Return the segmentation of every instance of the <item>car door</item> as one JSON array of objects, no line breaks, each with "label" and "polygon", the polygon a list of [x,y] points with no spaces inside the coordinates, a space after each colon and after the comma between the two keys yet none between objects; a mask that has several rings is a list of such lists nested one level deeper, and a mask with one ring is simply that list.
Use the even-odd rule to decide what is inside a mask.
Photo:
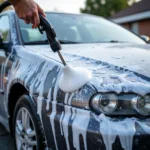
[{"label": "car door", "polygon": [[10,23],[9,16],[7,15],[1,15],[0,18],[0,30],[1,40],[2,38],[0,45],[0,118],[6,118],[7,106],[6,108],[5,98],[7,93],[5,93],[6,85],[7,79],[6,81],[5,75],[7,74],[8,70],[8,65],[7,67],[8,62],[6,61],[8,56],[10,52],[10,49],[9,48],[5,48],[2,46],[4,42],[5,44],[10,42]]}]

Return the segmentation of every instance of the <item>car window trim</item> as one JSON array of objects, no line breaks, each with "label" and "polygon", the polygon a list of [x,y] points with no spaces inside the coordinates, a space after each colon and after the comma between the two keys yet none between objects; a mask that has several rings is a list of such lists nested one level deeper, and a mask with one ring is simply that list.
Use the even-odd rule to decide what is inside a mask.
[{"label": "car window trim", "polygon": [[10,18],[9,14],[0,14],[0,19],[5,16],[7,16],[9,21],[9,28],[8,41],[3,41],[6,43],[10,43],[11,41],[11,29]]},{"label": "car window trim", "polygon": [[25,45],[24,42],[21,32],[19,21],[19,19],[15,13],[15,18],[16,26],[18,37],[18,38],[20,45],[24,45],[23,46]]}]

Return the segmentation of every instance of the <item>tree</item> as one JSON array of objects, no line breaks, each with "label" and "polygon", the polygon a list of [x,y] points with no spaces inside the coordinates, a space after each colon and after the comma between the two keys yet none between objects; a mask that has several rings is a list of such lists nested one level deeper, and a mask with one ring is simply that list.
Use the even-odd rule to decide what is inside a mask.
[{"label": "tree", "polygon": [[81,7],[81,12],[84,13],[92,14],[105,17],[109,17],[122,10],[123,9],[127,8],[129,5],[128,6],[128,1],[126,0],[86,0],[86,4],[85,8],[82,9]]},{"label": "tree", "polygon": [[142,0],[128,0],[128,4],[131,5],[134,3],[141,1]]}]

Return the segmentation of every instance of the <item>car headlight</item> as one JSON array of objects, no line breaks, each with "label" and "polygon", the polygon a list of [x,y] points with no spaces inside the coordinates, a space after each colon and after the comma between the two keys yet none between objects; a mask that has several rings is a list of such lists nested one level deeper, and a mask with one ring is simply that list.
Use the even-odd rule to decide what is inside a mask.
[{"label": "car headlight", "polygon": [[145,116],[146,114],[146,116],[149,115],[150,115],[150,96],[148,95],[143,97],[142,96],[138,96],[132,100],[132,104],[136,111],[140,114]]},{"label": "car headlight", "polygon": [[104,113],[109,113],[107,114],[114,112],[117,107],[118,103],[118,100],[116,95],[114,94],[109,93],[111,94],[106,93],[108,94],[99,94],[95,96],[92,100],[92,106],[98,111],[100,111]]},{"label": "car headlight", "polygon": [[96,93],[91,99],[90,103],[90,107],[97,113],[103,113],[107,115],[115,116],[119,115],[124,116],[122,115],[132,116],[136,116],[140,114],[140,115],[145,116],[149,116],[150,114],[150,95],[142,96],[136,95],[138,94],[126,93],[117,94],[115,93]]}]

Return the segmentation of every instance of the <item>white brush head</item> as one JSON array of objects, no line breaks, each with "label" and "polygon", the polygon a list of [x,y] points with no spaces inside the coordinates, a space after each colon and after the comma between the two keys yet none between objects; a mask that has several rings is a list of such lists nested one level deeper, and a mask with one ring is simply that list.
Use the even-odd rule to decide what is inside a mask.
[{"label": "white brush head", "polygon": [[88,82],[90,81],[92,77],[92,73],[87,70],[87,69],[79,67],[77,68],[75,68],[69,65],[68,65],[63,68],[63,72],[59,80],[59,88],[63,91],[68,93],[70,92],[74,92],[81,88],[82,87]]}]

